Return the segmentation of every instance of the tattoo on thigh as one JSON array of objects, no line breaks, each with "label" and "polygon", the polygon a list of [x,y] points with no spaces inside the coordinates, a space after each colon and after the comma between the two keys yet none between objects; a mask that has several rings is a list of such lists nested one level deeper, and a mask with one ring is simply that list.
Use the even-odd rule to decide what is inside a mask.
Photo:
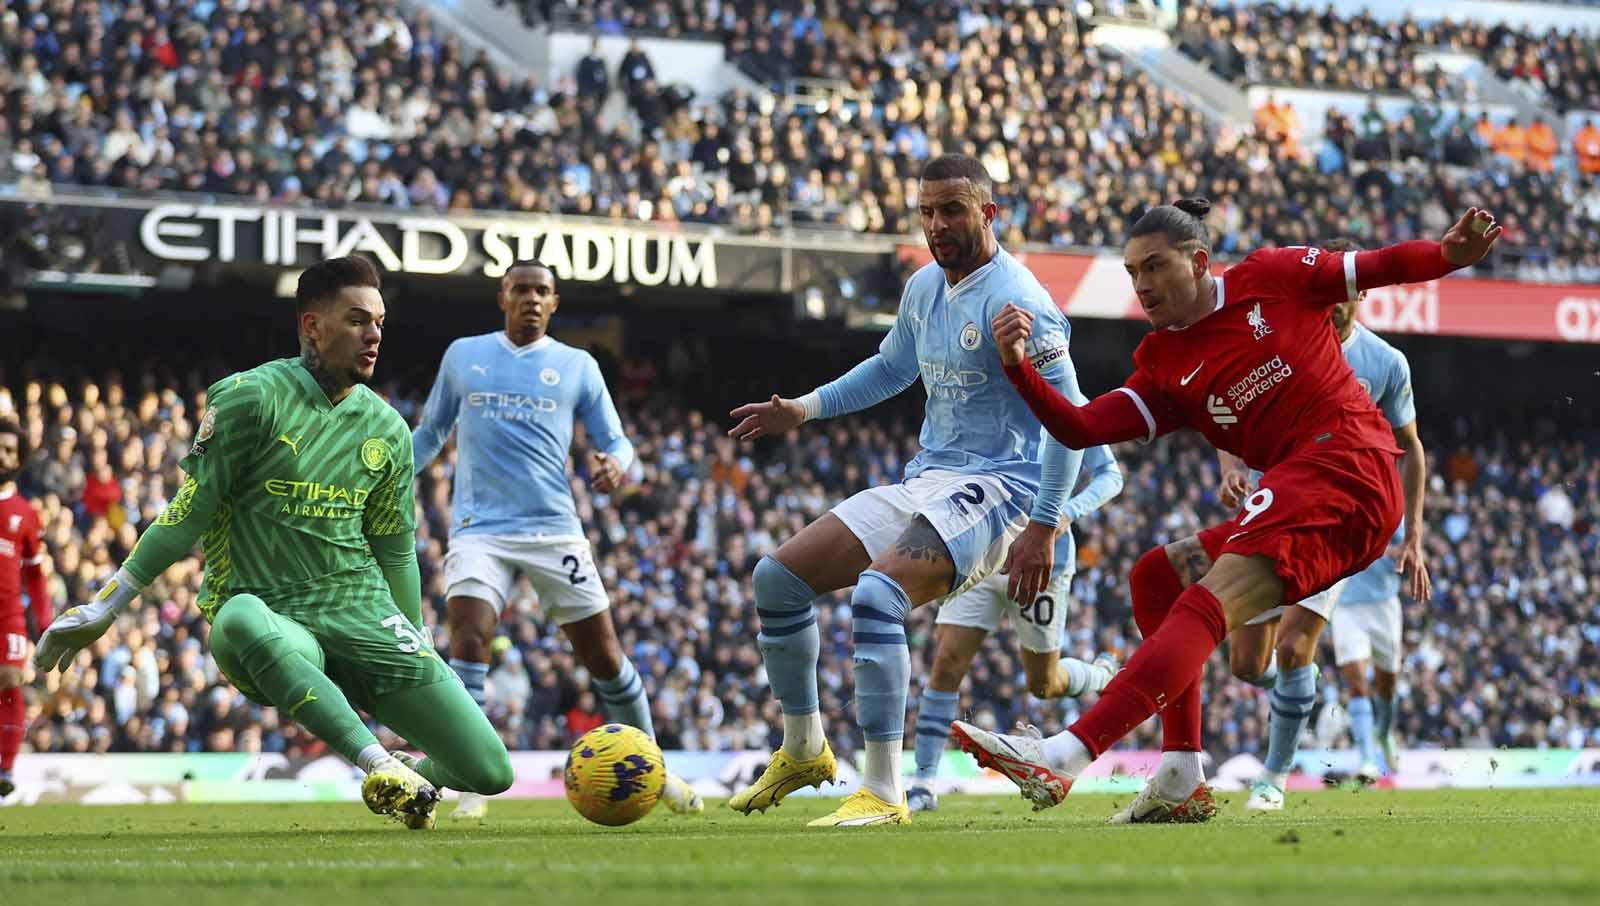
[{"label": "tattoo on thigh", "polygon": [[918,515],[897,541],[895,547],[896,554],[913,560],[940,561],[953,562],[943,539],[927,519]]},{"label": "tattoo on thigh", "polygon": [[1196,536],[1190,536],[1166,546],[1166,551],[1170,561],[1185,587],[1200,581],[1213,565],[1202,544]]}]

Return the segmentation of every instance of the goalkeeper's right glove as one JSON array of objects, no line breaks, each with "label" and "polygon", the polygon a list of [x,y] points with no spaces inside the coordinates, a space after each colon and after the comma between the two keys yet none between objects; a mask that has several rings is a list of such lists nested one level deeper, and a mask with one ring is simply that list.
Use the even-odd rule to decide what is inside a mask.
[{"label": "goalkeeper's right glove", "polygon": [[104,585],[91,603],[70,608],[57,617],[39,638],[33,661],[36,667],[45,673],[53,669],[65,670],[83,648],[100,638],[116,618],[140,592],[140,586],[125,569],[119,569],[115,576]]}]

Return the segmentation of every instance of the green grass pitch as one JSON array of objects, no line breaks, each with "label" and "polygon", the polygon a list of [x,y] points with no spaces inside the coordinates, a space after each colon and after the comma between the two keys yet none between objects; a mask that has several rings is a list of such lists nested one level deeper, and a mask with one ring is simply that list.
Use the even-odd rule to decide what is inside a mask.
[{"label": "green grass pitch", "polygon": [[43,806],[0,810],[0,904],[94,904],[183,906],[535,903],[604,906],[627,903],[763,904],[920,903],[1000,904],[1097,902],[1158,903],[1511,903],[1596,902],[1600,895],[1600,789],[1560,790],[1319,793],[1291,796],[1289,810],[1268,816],[1243,812],[1243,794],[1223,794],[1223,814],[1207,826],[1105,827],[1102,819],[1126,797],[1082,796],[1036,816],[1014,797],[951,797],[906,828],[810,830],[803,823],[828,811],[838,800],[797,798],[765,815],[742,817],[713,801],[704,816],[653,814],[632,828],[608,829],[588,825],[562,802],[496,802],[487,824],[464,826],[442,818],[435,833],[408,832],[358,805],[273,805]]}]

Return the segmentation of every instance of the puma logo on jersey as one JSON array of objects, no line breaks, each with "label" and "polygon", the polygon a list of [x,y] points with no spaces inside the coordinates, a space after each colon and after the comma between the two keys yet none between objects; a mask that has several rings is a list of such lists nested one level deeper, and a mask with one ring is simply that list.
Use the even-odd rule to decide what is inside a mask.
[{"label": "puma logo on jersey", "polygon": [[315,696],[313,688],[308,687],[304,696],[301,700],[289,708],[287,712],[291,718],[305,705],[320,700]]},{"label": "puma logo on jersey", "polygon": [[1261,305],[1258,301],[1247,316],[1248,323],[1253,329],[1254,339],[1259,340],[1272,333],[1272,329],[1267,323],[1262,312]]},{"label": "puma logo on jersey", "polygon": [[1190,373],[1179,381],[1180,386],[1187,386],[1203,367],[1205,362],[1203,361]]},{"label": "puma logo on jersey", "polygon": [[1231,407],[1226,404],[1222,398],[1213,394],[1207,397],[1207,409],[1215,422],[1225,430],[1229,426],[1238,422],[1238,418]]},{"label": "puma logo on jersey", "polygon": [[292,439],[289,438],[287,434],[280,434],[277,440],[289,446],[294,455],[298,457],[300,452],[299,448],[299,444],[303,438],[303,434],[299,435]]},{"label": "puma logo on jersey", "polygon": [[472,364],[469,369],[483,375],[487,376],[489,372],[487,367],[477,364]]}]

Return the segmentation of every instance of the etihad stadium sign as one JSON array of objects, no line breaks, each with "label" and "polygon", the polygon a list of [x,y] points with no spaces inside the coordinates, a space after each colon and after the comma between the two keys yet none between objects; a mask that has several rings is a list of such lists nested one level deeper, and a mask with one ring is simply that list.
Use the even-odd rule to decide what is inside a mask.
[{"label": "etihad stadium sign", "polygon": [[137,234],[142,249],[159,260],[182,263],[249,263],[280,267],[304,266],[324,258],[366,253],[388,272],[424,275],[473,274],[499,279],[514,261],[534,259],[548,265],[560,280],[658,286],[720,288],[717,242],[711,237],[692,237],[655,230],[573,223],[553,220],[497,219],[491,216],[372,216],[317,210],[173,202],[156,204],[141,214]]}]

